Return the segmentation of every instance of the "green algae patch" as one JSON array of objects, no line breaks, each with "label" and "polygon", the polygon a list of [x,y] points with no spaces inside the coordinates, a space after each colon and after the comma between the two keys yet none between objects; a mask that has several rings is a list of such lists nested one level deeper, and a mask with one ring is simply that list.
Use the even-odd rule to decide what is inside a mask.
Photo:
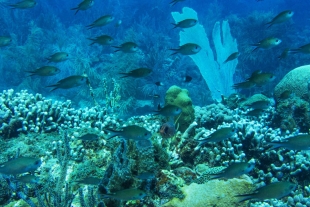
[{"label": "green algae patch", "polygon": [[239,198],[235,197],[236,195],[250,193],[253,189],[253,183],[248,179],[238,179],[234,178],[226,181],[224,180],[213,180],[208,182],[204,184],[200,184],[192,183],[191,185],[182,187],[181,189],[185,196],[185,198],[183,199],[174,198],[163,206],[166,207],[189,207],[187,206],[196,207],[208,206],[227,207],[227,206],[234,207],[241,207],[246,206],[247,202],[237,203]]},{"label": "green algae patch", "polygon": [[189,93],[187,89],[182,89],[179,87],[174,85],[170,87],[166,93],[165,99],[166,105],[174,105],[181,108],[182,110],[182,115],[181,113],[179,120],[178,118],[179,130],[183,132],[188,128],[188,127],[195,119],[195,112],[193,107],[191,98],[189,97]]}]

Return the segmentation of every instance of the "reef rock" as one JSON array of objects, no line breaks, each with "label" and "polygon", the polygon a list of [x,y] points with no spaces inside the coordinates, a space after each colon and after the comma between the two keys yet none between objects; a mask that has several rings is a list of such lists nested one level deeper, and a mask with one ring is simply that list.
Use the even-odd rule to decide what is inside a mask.
[{"label": "reef rock", "polygon": [[235,195],[249,193],[253,190],[253,183],[248,179],[238,179],[234,178],[226,181],[222,180],[213,180],[208,182],[204,184],[199,184],[193,183],[190,185],[182,187],[182,190],[185,196],[183,200],[176,198],[174,198],[170,201],[163,206],[165,207],[189,207],[187,206],[196,207],[210,206],[225,207],[239,207],[246,206],[246,202],[238,203],[238,199]]}]

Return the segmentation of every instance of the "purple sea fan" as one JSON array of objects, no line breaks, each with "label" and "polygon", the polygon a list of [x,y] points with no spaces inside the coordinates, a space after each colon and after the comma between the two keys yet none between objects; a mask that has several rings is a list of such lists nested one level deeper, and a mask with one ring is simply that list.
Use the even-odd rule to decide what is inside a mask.
[{"label": "purple sea fan", "polygon": [[159,132],[163,138],[169,138],[174,136],[176,132],[175,126],[174,124],[170,122],[165,122],[167,123],[164,123],[161,127]]}]

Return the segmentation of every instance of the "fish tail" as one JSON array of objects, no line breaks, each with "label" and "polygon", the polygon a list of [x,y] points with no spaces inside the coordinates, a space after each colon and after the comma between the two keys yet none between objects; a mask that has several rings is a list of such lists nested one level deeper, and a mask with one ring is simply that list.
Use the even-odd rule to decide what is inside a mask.
[{"label": "fish tail", "polygon": [[92,24],[87,26],[86,26],[88,30],[93,28],[95,26]]},{"label": "fish tail", "polygon": [[266,29],[269,29],[273,24],[270,22],[269,22],[264,25],[267,25]]},{"label": "fish tail", "polygon": [[118,73],[121,75],[125,75],[121,77],[119,78],[124,78],[129,77],[128,73]]},{"label": "fish tail", "polygon": [[170,55],[171,56],[177,54],[179,51],[179,49],[168,49],[175,52]]},{"label": "fish tail", "polygon": [[243,201],[249,200],[253,198],[255,197],[253,197],[254,193],[252,193],[250,194],[237,195],[234,197],[238,197],[241,198],[237,201],[240,203],[241,202],[245,202]]},{"label": "fish tail", "polygon": [[54,91],[59,88],[57,87],[56,87],[52,89],[51,88],[50,92]]},{"label": "fish tail", "polygon": [[112,129],[104,129],[104,131],[106,131],[110,133],[110,135],[105,138],[108,140],[119,135],[119,131],[116,131]]},{"label": "fish tail", "polygon": [[177,24],[173,23],[170,24],[174,25],[173,29],[177,28]]},{"label": "fish tail", "polygon": [[174,0],[170,2],[171,6],[173,6],[178,2]]}]

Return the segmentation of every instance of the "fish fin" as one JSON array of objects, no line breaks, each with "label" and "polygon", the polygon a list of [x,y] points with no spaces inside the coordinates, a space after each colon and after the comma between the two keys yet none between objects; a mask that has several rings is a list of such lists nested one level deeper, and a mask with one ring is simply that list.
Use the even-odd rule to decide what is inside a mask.
[{"label": "fish fin", "polygon": [[289,51],[288,52],[292,54],[294,54],[299,53],[300,49],[299,48],[297,49],[289,49]]},{"label": "fish fin", "polygon": [[253,199],[251,198],[255,198],[252,196],[256,194],[254,193],[249,194],[237,195],[234,197],[240,197],[240,200],[239,198],[238,203],[248,200]]},{"label": "fish fin", "polygon": [[94,28],[94,26],[95,25],[91,24],[87,26],[86,26],[88,30]]},{"label": "fish fin", "polygon": [[[253,52],[257,50],[258,49],[260,48],[257,46],[250,52]],[[256,45],[251,45],[254,46]]]},{"label": "fish fin", "polygon": [[175,26],[171,29],[173,29],[177,28],[177,24],[173,23],[170,23]]},{"label": "fish fin", "polygon": [[273,146],[267,150],[270,150],[275,149],[281,147],[281,143],[279,142],[265,142],[268,144]]},{"label": "fish fin", "polygon": [[34,71],[26,71],[26,70],[23,72],[31,73],[27,76],[25,77],[28,77],[36,75]]},{"label": "fish fin", "polygon": [[104,129],[102,130],[106,131],[110,133],[110,135],[105,138],[108,140],[114,137],[119,136],[120,131],[118,131],[111,129]]},{"label": "fish fin", "polygon": [[74,8],[71,8],[71,10],[76,10],[75,15],[78,13],[79,9],[78,7]]},{"label": "fish fin", "polygon": [[129,74],[127,73],[118,73],[125,76],[123,76],[119,78],[124,78],[129,77]]},{"label": "fish fin", "polygon": [[170,2],[171,6],[174,6],[177,2],[178,1],[174,0]]},{"label": "fish fin", "polygon": [[56,90],[57,89],[59,88],[57,87],[56,87],[51,90],[49,91],[51,92]]},{"label": "fish fin", "polygon": [[269,22],[264,25],[267,25],[267,28],[265,29],[268,29],[273,25],[272,22]]},{"label": "fish fin", "polygon": [[78,13],[79,9],[78,7],[70,9],[72,10],[76,10],[75,15]]}]

